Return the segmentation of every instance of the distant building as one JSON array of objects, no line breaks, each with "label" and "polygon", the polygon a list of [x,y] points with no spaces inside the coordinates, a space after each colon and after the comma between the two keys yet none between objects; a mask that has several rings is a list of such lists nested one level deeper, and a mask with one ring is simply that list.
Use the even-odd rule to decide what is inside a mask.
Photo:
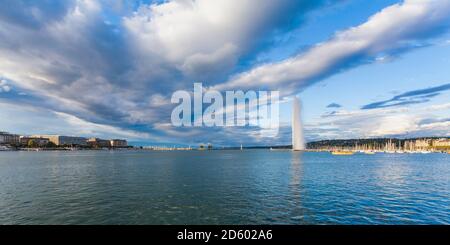
[{"label": "distant building", "polygon": [[32,135],[32,137],[46,138],[50,139],[48,140],[58,146],[85,146],[87,145],[86,138],[82,137],[65,136],[57,135]]},{"label": "distant building", "polygon": [[118,139],[114,139],[110,140],[110,143],[111,147],[119,148],[123,147],[127,147],[128,145],[126,140]]},{"label": "distant building", "polygon": [[92,147],[95,148],[102,148],[111,147],[111,142],[108,140],[101,139],[97,138],[90,138],[87,140],[87,144]]},{"label": "distant building", "polygon": [[0,144],[11,144],[9,145],[18,144],[19,142],[20,136],[18,135],[12,134],[5,132],[0,132]]},{"label": "distant building", "polygon": [[450,147],[450,139],[443,138],[441,139],[433,140],[432,145],[434,147]]},{"label": "distant building", "polygon": [[26,146],[30,144],[30,142],[35,145],[40,147],[45,146],[50,142],[48,138],[36,137],[34,137],[20,136],[20,141],[19,139],[20,144]]}]

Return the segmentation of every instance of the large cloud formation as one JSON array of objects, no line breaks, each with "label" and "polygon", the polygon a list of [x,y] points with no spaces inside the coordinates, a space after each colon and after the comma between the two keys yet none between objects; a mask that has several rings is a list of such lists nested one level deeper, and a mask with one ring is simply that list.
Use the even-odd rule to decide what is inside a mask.
[{"label": "large cloud formation", "polygon": [[304,53],[278,63],[262,65],[241,74],[237,74],[230,80],[213,88],[216,89],[249,88],[262,87],[279,89],[286,94],[293,94],[319,80],[336,73],[344,69],[372,61],[381,55],[396,55],[422,45],[429,39],[447,30],[450,26],[450,1],[428,0],[407,0],[401,3],[390,6],[370,17],[368,21],[360,25],[338,33],[334,37],[327,41],[319,44]]},{"label": "large cloud formation", "polygon": [[450,84],[445,84],[439,86],[428,88],[410,91],[397,95],[392,98],[388,100],[380,101],[371,103],[363,106],[362,109],[371,109],[391,107],[402,105],[417,104],[422,103],[429,102],[431,98],[435,97],[439,95],[445,91],[450,90]]},{"label": "large cloud formation", "polygon": [[[320,6],[325,1],[258,1],[254,0],[236,1],[223,0],[213,1],[170,1],[159,4],[143,5],[133,15],[124,17],[117,24],[104,19],[101,2],[80,0],[58,4],[48,3],[27,5],[27,1],[15,1],[10,10],[2,8],[6,14],[1,18],[0,39],[0,74],[24,89],[54,101],[55,106],[65,105],[65,109],[89,120],[106,121],[112,120],[133,123],[152,123],[158,115],[153,113],[153,105],[159,106],[167,102],[166,95],[175,89],[191,87],[193,81],[210,78],[211,83],[218,81],[229,73],[241,59],[251,56],[261,45],[269,45],[271,32],[284,31],[294,23],[298,24],[303,14],[315,7]],[[259,11],[253,11],[257,4]]]},{"label": "large cloud formation", "polygon": [[405,105],[395,107],[370,109],[372,110],[363,109],[349,111],[343,110],[333,112],[335,113],[323,115],[319,122],[307,125],[307,132],[312,139],[324,139],[374,137],[401,137],[406,135],[409,137],[450,136],[450,120],[447,113],[450,112],[450,103],[443,103],[430,106],[425,106],[412,108]]},{"label": "large cloud formation", "polygon": [[[148,131],[157,136],[184,137],[188,132],[170,127],[170,94],[177,89],[191,89],[193,82],[202,81],[209,87],[221,89],[284,88],[280,91],[286,95],[295,94],[314,82],[348,68],[369,62],[381,55],[395,55],[422,45],[448,28],[450,8],[450,0],[407,0],[384,9],[359,26],[338,33],[331,39],[315,46],[301,54],[280,62],[248,67],[260,51],[272,45],[274,36],[286,33],[300,26],[310,11],[340,1],[256,0],[176,0],[159,3],[142,4],[133,9],[134,4],[117,1],[113,7],[106,5],[110,1],[73,0],[67,1],[33,1],[17,0],[0,9],[0,78],[8,83],[8,91],[12,87],[21,92],[14,97],[3,97],[10,103],[21,103],[49,109],[56,112],[62,118],[77,118],[85,122],[133,130],[141,132],[143,137],[148,137]],[[188,134],[203,134],[205,130],[193,129]],[[223,129],[220,134],[227,135],[232,134],[229,129]]]}]

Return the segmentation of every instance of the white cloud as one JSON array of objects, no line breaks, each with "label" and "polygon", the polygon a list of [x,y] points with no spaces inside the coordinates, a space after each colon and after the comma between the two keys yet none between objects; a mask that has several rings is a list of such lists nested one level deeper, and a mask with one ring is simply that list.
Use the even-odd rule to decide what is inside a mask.
[{"label": "white cloud", "polygon": [[373,126],[373,128],[370,128],[366,134],[371,137],[383,136],[390,135],[400,135],[417,130],[417,120],[414,115],[401,114],[396,115],[392,115],[380,117]]},{"label": "white cloud", "polygon": [[395,53],[413,47],[421,46],[419,42],[433,36],[444,28],[449,27],[450,0],[406,0],[402,3],[393,5],[386,8],[369,18],[367,22],[360,25],[338,33],[330,40],[319,44],[304,53],[278,63],[271,63],[260,66],[235,76],[227,82],[214,87],[222,91],[231,88],[243,88],[267,86],[273,88],[283,88],[283,93],[292,94],[325,76],[333,74],[344,68],[353,64],[365,62],[369,58],[376,59],[380,53]]},{"label": "white cloud", "polygon": [[148,133],[144,133],[109,125],[89,122],[69,114],[63,113],[29,105],[17,104],[13,104],[8,102],[0,101],[0,124],[4,130],[27,135],[30,134],[51,134],[74,135],[89,137],[90,136],[106,138],[125,138],[130,140],[137,139],[142,139],[157,140],[157,137]]},{"label": "white cloud", "polygon": [[446,104],[431,105],[429,108],[429,110],[433,111],[436,110],[441,110],[450,109],[450,103],[444,103]]},{"label": "white cloud", "polygon": [[320,118],[317,122],[306,125],[306,129],[317,138],[348,138],[371,137],[400,136],[412,137],[417,136],[438,136],[447,135],[450,131],[450,120],[444,116],[450,112],[450,104],[442,104],[423,107],[416,107],[382,108],[369,110],[339,111],[333,114]]},{"label": "white cloud", "polygon": [[196,78],[203,78],[205,73],[217,76],[225,74],[231,70],[241,56],[249,52],[264,39],[264,35],[268,34],[282,24],[292,20],[300,12],[305,12],[316,5],[320,5],[324,1],[258,0],[181,0],[143,6],[133,16],[124,18],[124,24],[128,31],[137,54],[147,60],[147,64],[158,60],[169,63],[184,74]]},{"label": "white cloud", "polygon": [[438,122],[421,125],[419,129],[417,130],[420,132],[426,132],[424,133],[431,132],[436,132],[436,135],[439,136],[450,136],[450,121],[446,121],[442,122]]},{"label": "white cloud", "polygon": [[0,93],[3,92],[7,92],[11,91],[11,87],[9,86],[7,81],[3,79],[1,80],[0,81]]}]

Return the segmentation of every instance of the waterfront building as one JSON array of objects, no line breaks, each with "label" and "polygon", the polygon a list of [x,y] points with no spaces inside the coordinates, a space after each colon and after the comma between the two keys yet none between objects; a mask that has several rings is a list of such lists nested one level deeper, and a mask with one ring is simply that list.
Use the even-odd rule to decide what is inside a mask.
[{"label": "waterfront building", "polygon": [[450,147],[450,139],[444,138],[441,139],[433,140],[432,145],[434,147]]},{"label": "waterfront building", "polygon": [[5,132],[0,132],[0,144],[6,144],[11,145],[18,144],[19,142],[20,136],[18,135],[12,134]]},{"label": "waterfront building", "polygon": [[97,138],[90,138],[87,140],[87,144],[92,147],[95,148],[107,148],[111,147],[111,143],[110,140],[106,140]]},{"label": "waterfront building", "polygon": [[24,146],[28,146],[31,144],[38,147],[42,147],[47,145],[50,142],[48,138],[36,137],[34,137],[20,136],[20,141],[19,139],[20,144]]},{"label": "waterfront building", "polygon": [[32,137],[46,138],[50,139],[48,140],[58,146],[85,146],[87,145],[86,138],[82,137],[67,136],[55,135],[32,135]]},{"label": "waterfront building", "polygon": [[113,139],[109,141],[111,142],[110,143],[111,147],[119,148],[124,147],[128,147],[127,141],[122,139]]}]

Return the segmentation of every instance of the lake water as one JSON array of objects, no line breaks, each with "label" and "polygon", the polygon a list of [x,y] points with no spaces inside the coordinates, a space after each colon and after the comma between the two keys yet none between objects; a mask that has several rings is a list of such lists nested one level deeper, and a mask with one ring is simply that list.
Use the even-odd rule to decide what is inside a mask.
[{"label": "lake water", "polygon": [[302,153],[287,151],[245,150],[241,151],[173,151],[165,152],[135,151],[19,152],[0,152],[0,224],[450,224],[450,154],[388,154],[341,156],[333,156],[328,153]]}]

